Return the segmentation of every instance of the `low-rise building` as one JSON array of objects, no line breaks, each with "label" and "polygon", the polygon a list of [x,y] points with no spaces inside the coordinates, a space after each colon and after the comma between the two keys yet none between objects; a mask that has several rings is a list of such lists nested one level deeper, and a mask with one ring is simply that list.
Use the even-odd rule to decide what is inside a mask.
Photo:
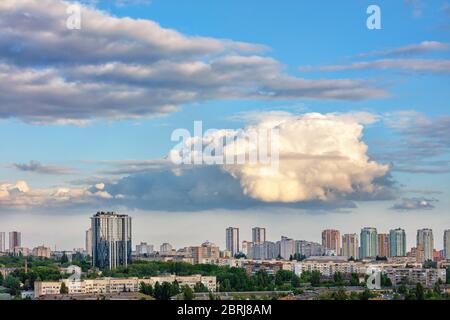
[{"label": "low-rise building", "polygon": [[35,281],[35,297],[38,297],[46,295],[56,295],[60,294],[62,283],[64,283],[67,289],[68,294],[76,295],[77,294],[115,294],[123,292],[138,292],[140,288],[141,283],[149,284],[154,286],[158,282],[160,283],[167,282],[171,283],[177,281],[180,286],[187,285],[192,288],[199,282],[211,291],[216,291],[216,276],[207,276],[197,275],[187,276],[165,275],[163,276],[153,277],[145,279],[141,279],[136,277],[124,278],[106,278],[81,280],[77,279],[65,279],[58,281],[49,282]]},{"label": "low-rise building", "polygon": [[388,268],[384,270],[384,271],[391,281],[394,286],[398,286],[403,282],[410,284],[414,284],[421,283],[425,287],[432,287],[440,280],[445,284],[446,276],[446,269],[435,269],[413,268]]},{"label": "low-rise building", "polygon": [[51,255],[51,250],[49,247],[41,246],[37,246],[39,247],[35,247],[32,251],[32,255],[36,257],[41,257],[50,259]]}]

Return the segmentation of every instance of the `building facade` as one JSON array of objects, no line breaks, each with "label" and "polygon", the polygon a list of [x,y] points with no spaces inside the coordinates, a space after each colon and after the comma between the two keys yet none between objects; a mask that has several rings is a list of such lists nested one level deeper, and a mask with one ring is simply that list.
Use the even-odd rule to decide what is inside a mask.
[{"label": "building facade", "polygon": [[92,228],[88,228],[90,229],[86,230],[85,239],[85,250],[87,255],[92,257],[92,252],[93,248],[92,243]]},{"label": "building facade", "polygon": [[325,249],[326,250],[331,251],[335,253],[335,255],[340,255],[341,253],[340,246],[341,236],[340,238],[340,233],[338,230],[330,229],[326,229],[328,230],[323,230],[322,235],[322,245]]},{"label": "building facade", "polygon": [[282,258],[287,260],[291,258],[290,257],[294,255],[296,250],[295,240],[292,239],[284,236],[281,236],[281,241],[277,242],[277,245],[279,249],[278,255]]},{"label": "building facade", "polygon": [[389,237],[390,255],[388,256],[393,257],[402,257],[406,256],[406,233],[404,229],[398,228],[396,229],[390,230]]},{"label": "building facade", "polygon": [[266,240],[266,229],[264,228],[259,227],[256,227],[252,228],[252,242],[255,244],[260,244],[265,242]]},{"label": "building facade", "polygon": [[444,253],[443,258],[447,260],[450,260],[450,229],[444,231],[444,237],[443,241],[444,245]]},{"label": "building facade", "polygon": [[5,244],[6,239],[5,232],[0,232],[0,253],[1,253],[5,252],[6,248],[6,242]]},{"label": "building facade", "polygon": [[353,257],[355,259],[359,259],[359,238],[357,234],[344,234],[342,238],[342,256],[348,257],[349,258]]},{"label": "building facade", "polygon": [[99,212],[92,217],[91,218],[92,240],[93,251],[92,249],[92,262],[93,266],[102,269],[106,268],[113,269],[119,266],[127,266],[131,261],[132,247],[131,238],[131,217],[110,212]]},{"label": "building facade", "polygon": [[136,254],[139,256],[146,256],[150,255],[154,253],[154,249],[153,245],[149,245],[145,242],[141,242],[140,244],[136,245]]},{"label": "building facade", "polygon": [[219,247],[212,243],[207,241],[208,242],[205,242],[199,246],[189,247],[189,251],[191,254],[193,259],[193,263],[196,264],[204,264],[213,263],[219,259],[220,257],[220,251]]},{"label": "building facade", "polygon": [[187,276],[165,275],[144,279],[140,279],[135,277],[131,278],[111,278],[89,279],[84,280],[66,279],[59,281],[46,282],[38,281],[35,282],[35,297],[41,297],[47,295],[59,295],[60,293],[62,283],[64,283],[68,290],[68,294],[72,295],[83,294],[117,294],[123,292],[138,292],[142,283],[148,284],[154,286],[157,282],[161,284],[165,282],[172,283],[177,281],[180,287],[187,285],[192,288],[199,282],[203,284],[208,290],[214,292],[217,288],[216,276],[205,276],[197,275]]},{"label": "building facade", "polygon": [[389,257],[390,255],[390,251],[389,234],[381,234],[381,233],[377,235],[378,237],[378,242],[377,247],[378,245],[378,251],[377,255],[380,257]]},{"label": "building facade", "polygon": [[239,228],[231,227],[230,227],[226,229],[226,250],[231,252],[233,256],[239,253]]},{"label": "building facade", "polygon": [[33,247],[32,254],[33,256],[38,257],[46,258],[50,259],[51,257],[51,249],[48,247],[43,246],[39,246],[34,248]]},{"label": "building facade", "polygon": [[361,243],[360,254],[360,258],[375,258],[378,252],[378,245],[377,228],[366,227],[361,230],[360,239]]},{"label": "building facade", "polygon": [[417,232],[417,247],[423,248],[424,260],[426,261],[430,260],[433,261],[434,239],[432,230],[427,228],[423,228],[425,229],[419,229]]},{"label": "building facade", "polygon": [[9,251],[12,252],[13,252],[15,247],[21,247],[21,232],[15,231],[11,231],[13,232],[9,232]]}]

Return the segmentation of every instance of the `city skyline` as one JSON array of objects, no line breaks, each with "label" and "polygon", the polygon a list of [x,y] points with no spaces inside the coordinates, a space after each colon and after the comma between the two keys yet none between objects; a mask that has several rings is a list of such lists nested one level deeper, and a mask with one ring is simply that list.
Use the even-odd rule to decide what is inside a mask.
[{"label": "city skyline", "polygon": [[[225,239],[217,237],[225,226],[240,226],[242,239],[251,240],[251,226],[266,226],[268,240],[273,234],[320,242],[320,230],[337,229],[342,234],[359,233],[362,226],[372,226],[384,234],[399,226],[407,231],[407,248],[413,247],[418,229],[430,228],[438,235],[450,227],[450,117],[449,110],[450,38],[447,28],[448,11],[445,0],[415,10],[412,1],[379,1],[383,29],[374,30],[367,27],[367,3],[359,1],[326,3],[301,1],[286,0],[282,6],[273,1],[202,1],[193,5],[174,0],[156,1],[133,1],[121,5],[108,1],[81,1],[80,28],[71,28],[67,8],[75,1],[44,0],[3,0],[0,9],[0,78],[11,80],[0,82],[0,126],[2,158],[0,165],[0,229],[22,231],[22,246],[47,244],[53,248],[84,248],[85,217],[98,209],[133,216],[136,220],[133,242],[161,243],[169,241],[178,247],[210,240],[225,248]],[[176,140],[180,129],[204,144],[218,137],[237,136],[236,145],[255,129],[277,130],[279,141],[276,166],[261,163],[181,165],[172,160],[188,149],[187,159],[196,154],[191,141]],[[435,246],[443,248],[442,237],[434,237]]]},{"label": "city skyline", "polygon": [[[408,239],[407,233],[413,233],[413,231],[408,231],[400,227],[395,228],[391,228],[384,233],[380,233],[376,227],[363,227],[356,233],[348,233],[335,229],[326,229],[319,231],[320,235],[318,241],[317,238],[293,237],[287,237],[285,233],[280,233],[277,238],[267,237],[267,232],[268,228],[259,226],[251,226],[250,231],[243,229],[245,234],[250,234],[250,237],[241,237],[241,227],[229,227],[225,228],[225,239],[223,246],[220,240],[215,238],[205,239],[198,243],[186,243],[183,245],[173,245],[168,236],[161,244],[161,246],[169,246],[175,250],[209,241],[217,245],[224,250],[231,251],[229,247],[234,248],[233,255],[243,252],[243,242],[254,245],[259,243],[253,243],[255,234],[255,230],[263,230],[264,239],[261,243],[268,242],[276,242],[280,239],[308,241],[321,244],[325,251],[329,251],[333,255],[344,255],[344,250],[348,250],[354,235],[356,236],[357,250],[360,255],[364,255],[365,250],[371,252],[375,252],[376,254],[365,255],[368,257],[383,256],[380,250],[385,250],[386,256],[403,256],[411,250],[420,245],[424,246],[423,250],[426,258],[433,258],[433,249],[437,251],[445,251],[445,242],[446,236],[449,240],[450,229],[444,229],[440,238],[431,228],[421,228],[414,231],[416,235],[413,240]],[[76,246],[69,248],[58,248],[61,251],[69,251],[83,248],[87,251],[88,245],[95,249],[95,243],[92,230],[92,226],[84,232],[84,244],[81,246]],[[157,248],[159,244],[148,239],[135,240],[137,237],[130,232],[129,236],[133,245],[130,249],[134,250],[138,244]],[[29,246],[21,245],[22,231],[10,231],[8,232],[0,231],[0,236],[2,233],[9,234],[9,239],[14,238],[14,234],[18,235],[19,244],[17,247],[33,248],[46,245],[43,241],[38,244]],[[327,246],[336,233],[339,249],[338,253],[332,248]],[[423,245],[424,240],[423,232],[427,235],[426,239],[430,238],[429,234],[431,233],[431,240],[430,244]],[[105,216],[110,214],[114,216],[123,217],[129,217],[126,215],[106,211]],[[367,249],[361,249],[366,241],[375,241],[374,244],[367,244]],[[363,232],[373,232],[372,229],[376,233],[372,236],[363,236]],[[383,239],[387,248],[380,249],[380,239]],[[8,243],[4,242],[5,248],[9,247],[11,253],[11,244],[9,240]],[[392,246],[397,244],[400,241],[398,248],[393,251]],[[439,239],[442,239],[442,246],[438,247]],[[50,250],[56,248],[49,245]],[[347,249],[345,249],[345,242],[347,242]],[[99,215],[98,212],[94,217]]]}]

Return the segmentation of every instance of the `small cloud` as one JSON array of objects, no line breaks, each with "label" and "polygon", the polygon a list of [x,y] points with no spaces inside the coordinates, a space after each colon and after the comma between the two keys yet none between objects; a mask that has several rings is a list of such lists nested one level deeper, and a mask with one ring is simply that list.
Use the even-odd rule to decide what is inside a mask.
[{"label": "small cloud", "polygon": [[45,165],[39,162],[39,161],[32,160],[28,163],[14,163],[12,166],[16,169],[21,171],[30,172],[41,174],[58,175],[64,175],[73,174],[74,170],[73,169],[62,166],[49,165]]},{"label": "small cloud", "polygon": [[437,202],[439,200],[434,199],[418,198],[403,198],[402,201],[394,205],[391,209],[400,211],[421,210],[429,210],[434,209],[434,207],[433,203]]},{"label": "small cloud", "polygon": [[423,41],[418,44],[412,44],[400,47],[387,49],[383,50],[373,51],[356,55],[356,57],[361,58],[373,56],[408,56],[427,53],[437,51],[443,51],[449,49],[449,44],[437,41]]}]

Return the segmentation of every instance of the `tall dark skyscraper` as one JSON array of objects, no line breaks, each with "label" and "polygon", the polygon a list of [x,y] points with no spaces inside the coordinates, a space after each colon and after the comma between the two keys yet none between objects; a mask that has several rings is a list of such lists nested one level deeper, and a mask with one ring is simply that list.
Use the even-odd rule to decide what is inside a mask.
[{"label": "tall dark skyscraper", "polygon": [[110,212],[98,212],[91,218],[92,240],[92,256],[93,266],[103,269],[106,268],[113,269],[119,266],[127,266],[131,259],[132,245],[131,238],[131,217]]},{"label": "tall dark skyscraper", "polygon": [[13,252],[15,247],[21,247],[21,232],[15,231],[11,231],[13,232],[9,232],[9,248],[10,252]]},{"label": "tall dark skyscraper", "polygon": [[226,229],[226,250],[230,251],[233,256],[237,254],[239,251],[239,228],[230,227]]},{"label": "tall dark skyscraper", "polygon": [[264,228],[259,227],[256,227],[252,228],[252,242],[255,244],[261,244],[265,242],[266,240],[266,229]]}]

